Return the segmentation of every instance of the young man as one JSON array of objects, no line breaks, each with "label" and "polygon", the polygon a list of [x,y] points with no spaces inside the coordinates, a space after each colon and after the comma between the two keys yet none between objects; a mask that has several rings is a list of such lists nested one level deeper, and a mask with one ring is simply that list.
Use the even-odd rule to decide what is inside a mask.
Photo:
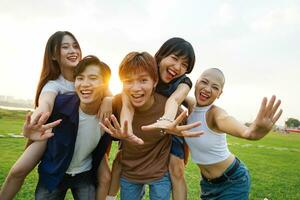
[{"label": "young man", "polygon": [[[46,113],[41,115],[30,125],[30,116],[27,120],[27,125],[33,127],[33,130],[40,128],[38,132],[26,136],[34,138],[36,134],[49,134],[49,128],[55,126],[52,131],[55,135],[48,139],[47,146],[39,165],[39,181],[36,190],[35,199],[64,199],[68,189],[71,189],[74,199],[95,199],[95,191],[96,173],[100,164],[99,173],[107,173],[105,153],[111,141],[109,136],[99,127],[99,121],[96,116],[98,110],[105,92],[107,89],[111,73],[109,67],[94,56],[87,56],[80,61],[75,70],[75,85],[76,95],[61,95],[57,96],[52,113],[48,121],[53,123],[42,125],[48,117]],[[105,184],[100,185],[106,187],[107,193],[109,181]]]},{"label": "young man", "polygon": [[[159,117],[163,115],[167,97],[158,94],[154,91],[158,81],[158,75],[156,61],[151,55],[145,52],[140,53],[136,52],[130,52],[123,60],[119,68],[119,74],[120,78],[123,83],[123,94],[115,96],[113,104],[113,110],[116,117],[111,116],[112,124],[108,119],[104,120],[106,125],[102,124],[103,128],[114,137],[125,138],[139,137],[144,143],[139,145],[131,143],[122,139],[120,154],[120,163],[122,168],[121,179],[121,200],[141,200],[145,191],[145,185],[148,184],[150,188],[149,195],[151,200],[165,200],[170,199],[171,184],[168,170],[168,166],[170,154],[171,142],[171,134],[166,134],[165,130],[158,129],[147,131],[142,129],[143,126],[154,123]],[[199,122],[183,126],[177,125],[182,121],[187,112],[182,112],[174,121],[167,131],[173,134],[181,136],[196,136],[201,134],[201,131],[191,132],[185,131],[193,127],[199,126]],[[132,131],[128,131],[128,123],[126,120],[122,129],[117,120],[120,116],[122,104],[126,104],[134,109],[134,114],[132,122]]]}]

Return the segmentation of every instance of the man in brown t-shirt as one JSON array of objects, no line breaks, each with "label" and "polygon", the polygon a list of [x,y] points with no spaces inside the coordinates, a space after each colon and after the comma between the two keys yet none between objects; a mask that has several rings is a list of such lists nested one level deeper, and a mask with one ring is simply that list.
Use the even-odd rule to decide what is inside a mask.
[{"label": "man in brown t-shirt", "polygon": [[[116,117],[112,116],[112,123],[106,118],[103,126],[108,133],[119,138],[123,137],[121,144],[120,162],[122,167],[121,180],[121,200],[132,200],[143,198],[145,184],[149,184],[150,199],[158,200],[170,199],[171,183],[168,171],[168,166],[171,144],[171,136],[164,131],[155,129],[150,131],[143,131],[142,126],[154,123],[158,119],[164,114],[165,105],[167,98],[154,92],[158,80],[157,67],[154,58],[149,54],[145,52],[141,53],[133,52],[127,55],[123,60],[120,66],[119,71],[120,78],[123,83],[123,96],[119,95],[115,96],[113,102],[113,111]],[[117,120],[120,119],[122,104],[130,105],[134,112],[131,131],[125,119],[124,125],[122,129]],[[199,125],[199,123],[195,123],[191,125],[181,126],[177,125],[184,117],[185,113],[182,113],[174,122],[172,126],[168,129],[172,134],[181,135],[186,130]],[[132,141],[133,139],[142,140],[141,144],[129,142],[128,137]],[[191,133],[195,135],[201,133]]]}]

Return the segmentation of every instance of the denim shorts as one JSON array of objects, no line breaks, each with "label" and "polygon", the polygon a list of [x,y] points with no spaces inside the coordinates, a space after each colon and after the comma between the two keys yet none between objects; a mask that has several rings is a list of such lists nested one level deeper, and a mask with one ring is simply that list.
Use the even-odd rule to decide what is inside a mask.
[{"label": "denim shorts", "polygon": [[170,153],[175,156],[181,158],[179,159],[184,159],[184,154],[185,156],[184,149],[184,139],[182,137],[174,136],[173,134],[172,138],[172,142],[171,149]]},{"label": "denim shorts", "polygon": [[[250,178],[248,170],[244,164],[236,159],[235,160],[228,168],[224,173],[223,176],[225,176],[225,180],[219,183],[215,183],[208,181],[203,178],[200,182],[201,192],[201,196],[200,196],[202,200],[248,200],[250,188]],[[230,174],[230,177],[225,174],[232,168],[235,163],[235,162],[239,162],[239,165],[235,168],[234,172]]]},{"label": "denim shorts", "polygon": [[128,180],[123,177],[121,177],[120,182],[121,189],[120,190],[120,199],[123,200],[141,200],[143,197],[145,193],[145,188],[146,184],[150,185],[149,186],[149,194],[150,200],[168,200],[170,199],[171,187],[171,182],[170,177],[168,171],[161,179],[147,183],[138,183],[134,182]]}]

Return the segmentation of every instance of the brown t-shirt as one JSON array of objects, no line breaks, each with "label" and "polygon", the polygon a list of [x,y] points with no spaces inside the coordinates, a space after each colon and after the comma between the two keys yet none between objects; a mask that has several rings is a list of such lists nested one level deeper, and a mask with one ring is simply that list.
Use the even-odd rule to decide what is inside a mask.
[{"label": "brown t-shirt", "polygon": [[[127,141],[122,141],[122,147],[120,159],[120,162],[122,166],[122,176],[127,179],[134,182],[143,183],[152,181],[160,179],[168,170],[169,157],[170,153],[171,145],[171,135],[167,134],[162,134],[159,130],[149,131],[142,131],[140,126],[152,124],[164,114],[165,105],[167,98],[154,92],[154,103],[149,110],[140,112],[136,110],[134,114],[133,121],[132,125],[134,134],[139,137],[144,141],[143,145],[134,144]],[[118,119],[121,111],[122,104],[121,99],[121,95],[117,95],[114,99],[113,105],[114,109],[114,113]]]}]

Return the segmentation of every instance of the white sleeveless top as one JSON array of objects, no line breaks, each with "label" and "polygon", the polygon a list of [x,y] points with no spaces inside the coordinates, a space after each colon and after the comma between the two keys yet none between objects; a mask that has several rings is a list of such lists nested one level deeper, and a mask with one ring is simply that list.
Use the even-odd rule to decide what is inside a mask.
[{"label": "white sleeveless top", "polygon": [[196,137],[186,137],[185,140],[189,147],[191,152],[191,157],[194,162],[198,164],[207,165],[214,164],[222,161],[228,158],[231,154],[229,150],[227,145],[226,134],[224,133],[218,133],[213,131],[207,126],[206,119],[206,112],[210,109],[212,105],[202,107],[195,107],[194,111],[191,114],[188,118],[188,124],[198,121],[201,121],[201,125],[195,128],[191,129],[191,131],[201,130],[205,132],[203,135]]}]

